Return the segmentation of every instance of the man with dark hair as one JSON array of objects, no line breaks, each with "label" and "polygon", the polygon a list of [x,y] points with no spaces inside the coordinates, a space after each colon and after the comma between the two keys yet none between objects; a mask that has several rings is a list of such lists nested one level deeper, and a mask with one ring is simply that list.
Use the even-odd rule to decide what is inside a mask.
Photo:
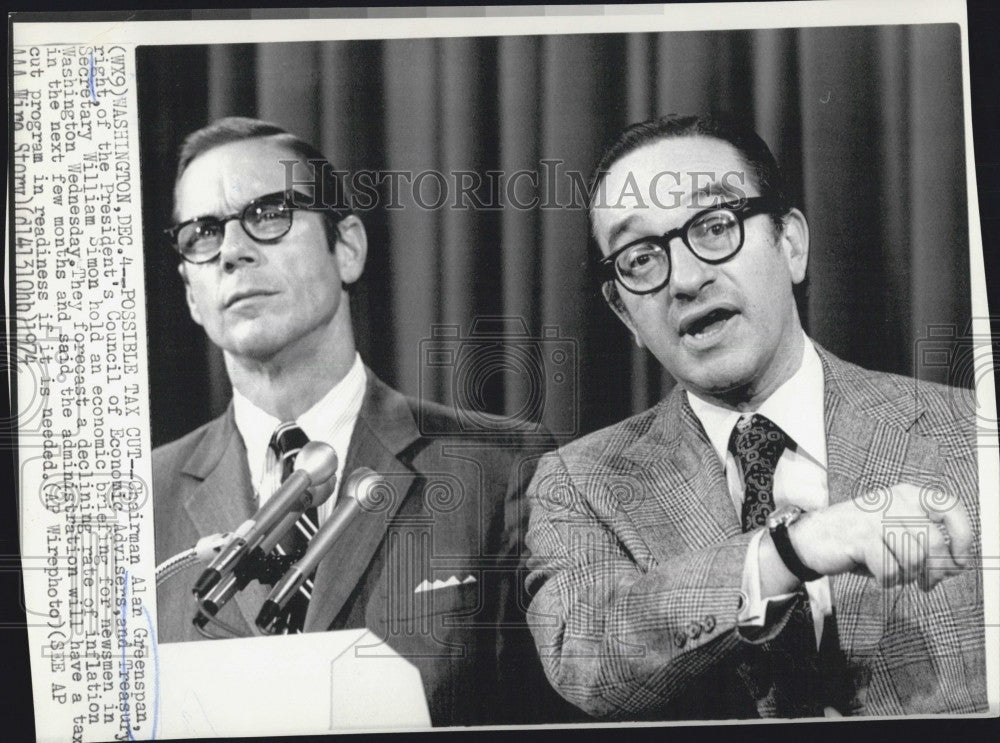
[{"label": "man with dark hair", "polygon": [[[518,436],[493,437],[463,431],[452,410],[407,398],[384,384],[363,364],[355,347],[347,289],[361,277],[369,244],[359,216],[328,200],[340,185],[325,158],[313,148],[274,124],[226,118],[192,134],[184,144],[175,187],[175,226],[168,231],[182,259],[179,266],[191,315],[223,353],[234,399],[224,415],[152,453],[156,555],[159,564],[208,535],[230,531],[254,514],[294,467],[294,455],[308,440],[327,442],[337,454],[337,490],[358,467],[370,467],[385,478],[386,487],[377,503],[360,515],[321,563],[282,621],[288,631],[320,631],[368,627],[420,671],[434,725],[487,724],[562,719],[558,700],[547,687],[520,610],[518,583],[519,500],[537,457]],[[204,565],[195,566],[157,587],[159,642],[254,634],[255,619],[276,576],[267,571],[287,563],[280,553],[260,567],[262,573],[203,627],[193,625],[192,587]],[[338,493],[312,514],[305,512],[283,557],[295,558],[346,495]]]},{"label": "man with dark hair", "polygon": [[650,410],[576,441],[543,459],[529,488],[529,619],[549,680],[563,696],[594,716],[624,719],[666,719],[976,712],[986,710],[984,631],[980,572],[970,568],[979,553],[978,479],[973,422],[956,412],[949,388],[858,368],[828,353],[804,334],[791,289],[805,278],[810,238],[805,216],[787,201],[779,168],[759,136],[729,120],[672,116],[628,127],[598,164],[590,216],[607,301],[631,333],[678,381],[672,393]]}]

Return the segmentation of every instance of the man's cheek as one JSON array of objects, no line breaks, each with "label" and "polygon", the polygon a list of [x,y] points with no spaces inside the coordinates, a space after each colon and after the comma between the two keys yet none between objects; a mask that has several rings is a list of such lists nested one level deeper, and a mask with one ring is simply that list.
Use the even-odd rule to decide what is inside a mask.
[{"label": "man's cheek", "polygon": [[199,325],[204,326],[205,325],[197,295],[189,283],[186,288],[186,297],[190,315],[193,321]]}]

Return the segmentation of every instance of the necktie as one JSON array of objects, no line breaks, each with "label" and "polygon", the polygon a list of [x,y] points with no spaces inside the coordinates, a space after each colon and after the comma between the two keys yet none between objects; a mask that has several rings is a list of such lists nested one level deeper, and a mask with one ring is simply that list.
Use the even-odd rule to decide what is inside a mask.
[{"label": "necktie", "polygon": [[787,445],[786,435],[776,425],[764,416],[755,413],[752,417],[741,417],[732,431],[731,448],[740,466],[745,486],[745,491],[741,514],[743,531],[748,532],[764,526],[769,515],[774,510],[773,483],[777,463]]},{"label": "necktie", "polygon": [[[304,555],[311,539],[318,529],[318,512],[314,507],[304,511],[292,530],[283,537],[269,558],[267,582],[274,583],[287,571],[290,566]],[[294,471],[295,457],[309,439],[293,421],[280,424],[272,436],[269,445],[276,455],[283,483]],[[285,632],[290,633],[302,632],[303,625],[312,587],[312,575],[293,597],[286,610]]]},{"label": "necktie", "polygon": [[[821,716],[825,693],[822,687],[822,681],[809,602],[804,590],[795,603],[786,626],[776,638],[765,645],[765,654],[774,690],[778,716],[785,717]],[[789,443],[786,433],[764,416],[755,414],[740,418],[733,430],[729,446],[740,466],[745,484],[745,492],[741,514],[743,531],[748,532],[765,526],[767,518],[774,510],[773,484],[777,463]]]}]

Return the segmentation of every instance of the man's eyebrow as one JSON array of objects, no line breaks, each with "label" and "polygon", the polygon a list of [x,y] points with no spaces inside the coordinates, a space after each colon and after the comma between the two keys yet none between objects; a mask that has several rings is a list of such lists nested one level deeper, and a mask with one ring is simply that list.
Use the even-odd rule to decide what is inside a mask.
[{"label": "man's eyebrow", "polygon": [[[296,189],[288,189],[279,191],[267,193],[253,198],[248,201],[240,207],[232,211],[223,210],[219,213],[207,213],[192,217],[182,221],[177,219],[176,208],[173,214],[174,216],[174,222],[178,224],[205,219],[222,219],[228,216],[241,213],[246,207],[255,202],[263,200],[268,200],[272,199],[276,201],[281,197],[287,196],[290,192]],[[302,197],[306,195],[299,192]]]},{"label": "man's eyebrow", "polygon": [[712,182],[696,190],[692,193],[691,206],[706,206],[700,199],[702,197],[713,197],[717,196],[728,197],[740,197],[744,195],[741,192],[717,181]]},{"label": "man's eyebrow", "polygon": [[620,236],[634,227],[635,222],[639,221],[639,215],[632,213],[614,226],[610,232],[608,238],[608,246],[613,245]]}]

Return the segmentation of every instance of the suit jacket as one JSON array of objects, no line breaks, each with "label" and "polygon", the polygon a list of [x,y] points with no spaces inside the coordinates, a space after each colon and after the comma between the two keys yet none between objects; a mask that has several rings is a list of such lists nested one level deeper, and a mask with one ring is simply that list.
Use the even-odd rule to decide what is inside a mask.
[{"label": "suit jacket", "polygon": [[[305,632],[367,627],[376,634],[366,651],[377,657],[387,645],[419,668],[434,725],[487,724],[566,719],[577,712],[549,690],[524,621],[523,573],[519,574],[519,544],[526,518],[521,497],[544,447],[513,436],[501,438],[468,434],[451,409],[410,400],[380,382],[369,370],[366,395],[351,439],[344,472],[366,465],[384,476],[388,484],[376,506],[361,514],[318,567],[305,623]],[[201,536],[232,530],[255,511],[244,445],[230,407],[225,414],[184,437],[153,451],[154,520],[157,564],[193,545]],[[198,565],[157,587],[159,642],[203,640],[190,623],[195,609],[189,590],[204,565]],[[247,637],[268,589],[254,581],[218,614]],[[423,581],[444,581],[453,576],[466,583],[437,590],[414,592]]]},{"label": "suit jacket", "polygon": [[[577,441],[543,459],[529,488],[531,522],[527,538],[531,603],[528,620],[550,681],[564,696],[594,716],[633,719],[735,718],[775,715],[773,688],[763,671],[762,645],[781,633],[791,608],[751,642],[736,627],[744,559],[751,533],[744,534],[729,495],[723,467],[682,391],[678,387],[653,409]],[[847,699],[845,714],[903,714],[982,711],[987,709],[981,573],[974,558],[973,568],[925,593],[913,585],[882,590],[872,579],[851,572],[831,580],[844,664],[840,684]],[[824,370],[830,504],[854,498],[858,507],[883,512],[887,540],[893,539],[888,487],[903,481],[938,487],[959,495],[974,524],[977,547],[980,533],[974,427],[950,388],[859,368],[819,349]]]}]

